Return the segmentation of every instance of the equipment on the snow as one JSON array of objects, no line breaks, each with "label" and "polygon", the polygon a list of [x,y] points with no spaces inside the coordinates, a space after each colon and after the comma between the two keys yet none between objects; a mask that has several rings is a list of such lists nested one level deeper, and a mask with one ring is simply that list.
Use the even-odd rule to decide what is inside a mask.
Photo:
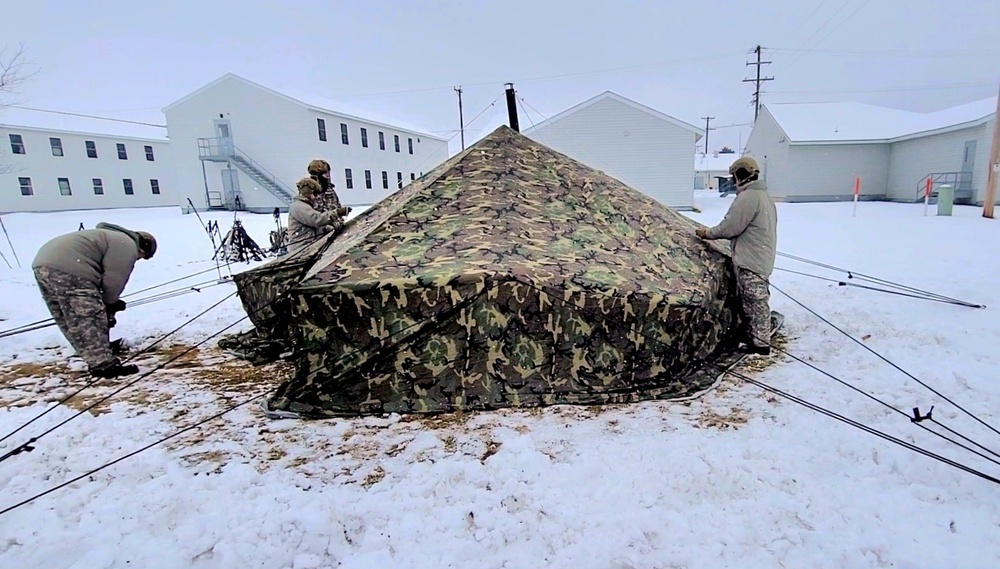
[{"label": "equipment on the snow", "polygon": [[216,252],[213,259],[218,258],[221,253],[223,259],[232,262],[239,262],[262,261],[268,256],[248,234],[239,220],[234,220],[234,225],[222,240],[222,244]]}]

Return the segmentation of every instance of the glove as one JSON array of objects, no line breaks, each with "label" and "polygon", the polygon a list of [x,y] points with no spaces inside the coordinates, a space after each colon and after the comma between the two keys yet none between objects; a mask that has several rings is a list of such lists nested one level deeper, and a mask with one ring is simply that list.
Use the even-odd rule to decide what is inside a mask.
[{"label": "glove", "polygon": [[348,207],[341,207],[337,209],[337,211],[338,216],[345,217],[352,211],[352,208]]},{"label": "glove", "polygon": [[126,304],[123,300],[119,299],[114,303],[107,305],[107,309],[111,314],[118,312],[126,310]]},{"label": "glove", "polygon": [[702,227],[696,229],[695,233],[699,238],[703,238],[703,239],[707,237],[707,228]]},{"label": "glove", "polygon": [[108,325],[109,329],[114,328],[117,323],[116,318],[113,316],[109,316],[108,321]]}]

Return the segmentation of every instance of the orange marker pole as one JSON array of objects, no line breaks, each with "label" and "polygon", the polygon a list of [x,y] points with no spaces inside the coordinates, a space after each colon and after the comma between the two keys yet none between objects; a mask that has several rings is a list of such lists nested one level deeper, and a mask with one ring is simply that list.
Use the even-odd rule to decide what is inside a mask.
[{"label": "orange marker pole", "polygon": [[927,216],[928,212],[929,204],[929,198],[932,192],[933,182],[931,178],[928,178],[927,181],[925,193],[925,203],[924,216]]},{"label": "orange marker pole", "polygon": [[860,181],[861,183],[860,177],[856,177],[855,181],[854,196],[854,204],[853,208],[852,217],[856,217],[857,204],[859,199],[860,187]]}]

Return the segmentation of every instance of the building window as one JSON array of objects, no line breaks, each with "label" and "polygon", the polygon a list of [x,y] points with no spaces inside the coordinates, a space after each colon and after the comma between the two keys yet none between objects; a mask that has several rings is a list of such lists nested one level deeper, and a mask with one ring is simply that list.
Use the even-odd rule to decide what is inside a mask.
[{"label": "building window", "polygon": [[103,182],[101,178],[92,178],[93,190],[95,195],[104,195]]},{"label": "building window", "polygon": [[320,141],[327,142],[327,135],[325,123],[325,120],[321,118],[317,118],[317,122],[318,136]]},{"label": "building window", "polygon": [[353,189],[353,183],[352,170],[349,168],[345,168],[345,185],[347,189]]},{"label": "building window", "polygon": [[160,190],[159,183],[157,179],[150,179],[150,183],[151,191],[153,195],[160,195]]},{"label": "building window", "polygon": [[118,158],[122,160],[127,160],[127,154],[125,144],[121,143],[116,143]]},{"label": "building window", "polygon": [[53,157],[54,156],[64,156],[61,140],[60,138],[50,137],[50,144]]},{"label": "building window", "polygon": [[343,144],[348,145],[349,143],[348,127],[345,123],[341,123],[341,135]]},{"label": "building window", "polygon": [[124,191],[125,195],[134,195],[133,181],[130,179],[123,179],[123,183]]},{"label": "building window", "polygon": [[70,183],[68,178],[57,178],[60,194],[64,196],[71,196],[72,194]]},{"label": "building window", "polygon": [[33,190],[30,177],[19,177],[18,179],[22,196],[29,196],[33,195]]},{"label": "building window", "polygon": [[414,153],[413,148],[413,140],[412,138],[408,138],[408,151],[411,156]]},{"label": "building window", "polygon": [[399,136],[394,134],[394,138],[395,152],[399,153],[400,151],[400,143]]},{"label": "building window", "polygon": [[366,189],[372,189],[372,184],[371,171],[369,170],[365,170],[365,181]]},{"label": "building window", "polygon": [[22,136],[18,134],[9,134],[9,137],[11,146],[11,150],[13,154],[26,154]]},{"label": "building window", "polygon": [[411,172],[410,175],[410,180],[413,181],[415,180],[415,174]]},{"label": "building window", "polygon": [[403,184],[402,181],[402,174],[401,172],[397,172],[397,185],[399,189],[401,189]]},{"label": "building window", "polygon": [[363,127],[360,128],[362,145],[365,148],[369,147],[368,146],[368,142],[367,129]]},{"label": "building window", "polygon": [[381,150],[385,150],[385,144],[384,133],[380,131],[378,134],[379,134],[379,145]]},{"label": "building window", "polygon": [[154,161],[154,157],[153,148],[154,147],[146,145],[148,146],[144,146],[145,155],[148,162],[149,161]]},{"label": "building window", "polygon": [[389,188],[388,181],[388,176],[386,171],[382,171],[382,180],[384,190]]},{"label": "building window", "polygon": [[85,141],[86,151],[88,158],[98,158],[97,150],[96,147],[96,143],[93,141]]}]

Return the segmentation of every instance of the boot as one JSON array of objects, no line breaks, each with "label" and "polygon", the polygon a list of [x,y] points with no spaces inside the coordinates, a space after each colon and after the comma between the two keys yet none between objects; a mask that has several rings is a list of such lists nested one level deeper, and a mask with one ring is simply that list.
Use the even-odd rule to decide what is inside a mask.
[{"label": "boot", "polygon": [[90,373],[93,377],[106,378],[113,378],[135,374],[139,371],[137,366],[133,364],[123,365],[117,357],[108,362],[101,364],[90,369]]},{"label": "boot", "polygon": [[758,346],[751,343],[747,343],[741,347],[741,351],[747,354],[752,355],[760,355],[769,356],[771,352],[770,346]]}]

